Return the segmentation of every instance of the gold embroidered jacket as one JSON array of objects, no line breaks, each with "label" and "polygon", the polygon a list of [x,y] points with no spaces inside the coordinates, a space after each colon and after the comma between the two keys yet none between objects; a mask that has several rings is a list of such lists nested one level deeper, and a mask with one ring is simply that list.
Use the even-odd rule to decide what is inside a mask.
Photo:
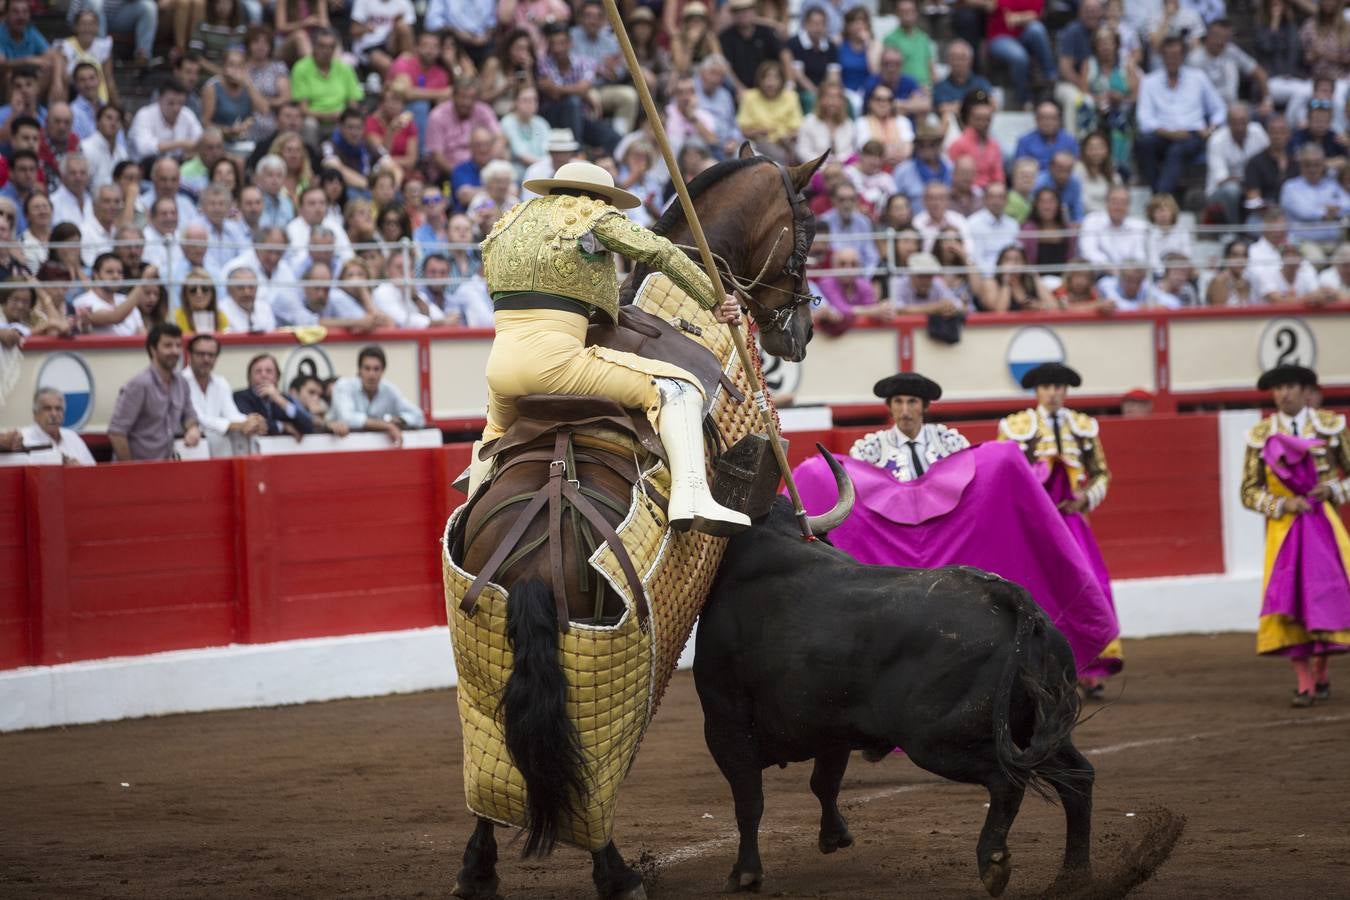
[{"label": "gold embroidered jacket", "polygon": [[615,208],[597,199],[562,195],[547,195],[516,205],[501,218],[481,245],[485,280],[489,295],[517,292],[540,292],[572,299],[603,312],[611,321],[618,321],[618,280],[609,250],[657,269],[672,279],[675,284],[709,310],[720,304],[704,271],[668,240],[631,221]]},{"label": "gold embroidered jacket", "polygon": [[[1325,444],[1311,449],[1318,475],[1318,484],[1330,484],[1333,504],[1342,505],[1350,501],[1350,437],[1347,433],[1346,417],[1327,410],[1310,410],[1299,437],[1319,439]],[[1290,433],[1278,414],[1272,414],[1248,431],[1240,498],[1244,506],[1269,518],[1279,519],[1283,515],[1286,498],[1272,493],[1268,488],[1266,467],[1261,455],[1266,440],[1277,432]]]},{"label": "gold embroidered jacket", "polygon": [[1058,457],[1068,471],[1072,488],[1085,494],[1090,512],[1105,500],[1111,476],[1099,436],[1099,424],[1094,418],[1079,412],[1061,409],[1057,416],[1060,439],[1057,447],[1055,423],[1042,407],[1012,413],[999,422],[998,439],[1016,441],[1032,463],[1042,459],[1051,465]]}]

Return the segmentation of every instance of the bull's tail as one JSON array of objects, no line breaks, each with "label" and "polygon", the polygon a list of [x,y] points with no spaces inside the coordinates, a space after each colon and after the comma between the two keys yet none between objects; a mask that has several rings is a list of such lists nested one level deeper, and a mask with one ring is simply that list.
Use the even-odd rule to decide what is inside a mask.
[{"label": "bull's tail", "polygon": [[[1003,772],[1014,783],[1029,787],[1048,799],[1047,783],[1073,783],[1081,775],[1057,763],[1056,758],[1077,723],[1080,707],[1073,661],[1060,659],[1054,651],[1052,626],[1024,589],[1013,586],[1014,595],[1007,597],[1017,618],[1013,649],[1007,658],[994,699],[993,712],[996,756]],[[1011,720],[1014,689],[1019,683],[1035,707],[1034,727],[1025,747],[1019,747],[1012,737]]]},{"label": "bull's tail", "polygon": [[515,660],[503,694],[501,704],[505,744],[515,765],[522,775],[526,786],[526,837],[523,856],[546,856],[553,850],[562,827],[571,819],[584,795],[584,757],[577,728],[566,712],[568,683],[558,660],[559,639],[552,589],[542,579],[530,578],[511,586],[507,604],[507,632]]}]

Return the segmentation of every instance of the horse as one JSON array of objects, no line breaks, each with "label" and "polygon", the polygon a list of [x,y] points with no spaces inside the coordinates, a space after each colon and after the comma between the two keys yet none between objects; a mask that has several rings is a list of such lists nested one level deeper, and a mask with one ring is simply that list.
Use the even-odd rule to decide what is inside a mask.
[{"label": "horse", "polygon": [[[584,568],[594,542],[581,526],[551,531],[563,548],[561,571],[549,551],[550,529],[542,515],[518,535],[510,535],[515,517],[495,515],[504,508],[533,500],[550,482],[548,453],[542,459],[498,457],[498,473],[510,465],[510,478],[499,476],[482,489],[467,512],[462,553],[464,570],[481,573],[505,542],[523,548],[503,563],[494,580],[507,589],[507,635],[513,654],[513,666],[500,700],[499,717],[512,764],[524,778],[526,796],[524,856],[547,856],[583,793],[583,756],[576,727],[567,714],[568,683],[559,662],[559,630],[570,622],[607,625],[624,613],[623,598]],[[765,350],[787,360],[801,360],[811,337],[810,296],[806,290],[805,260],[814,236],[814,218],[802,193],[826,156],[790,168],[755,153],[747,141],[735,159],[717,164],[694,178],[688,189],[725,278],[747,306]],[[585,494],[611,529],[624,518],[631,483],[598,451],[576,448],[574,494]],[[466,900],[482,900],[498,895],[497,852],[493,822],[480,816],[465,851],[453,894]],[[601,898],[644,898],[641,875],[626,863],[611,839],[602,849],[592,851],[593,880]],[[673,204],[652,228],[688,251],[693,239],[680,204]],[[649,271],[639,264],[626,282],[620,296],[629,303]],[[564,598],[555,597],[553,584],[565,583]],[[604,532],[603,523],[591,519],[590,525]]]},{"label": "horse", "polygon": [[763,810],[762,768],[814,758],[810,787],[822,806],[817,846],[828,855],[855,841],[836,803],[852,750],[875,763],[900,746],[915,764],[946,779],[986,786],[989,810],[975,850],[979,876],[990,895],[999,896],[1012,873],[1007,837],[1027,788],[1058,795],[1066,816],[1065,855],[1056,889],[1075,888],[1088,881],[1093,768],[1071,742],[1079,711],[1075,660],[1068,643],[1021,586],[968,566],[928,570],[862,565],[824,540],[806,544],[799,539],[789,503],[780,498],[766,520],[730,539],[699,621],[694,664],[695,685],[705,716],[705,742],[731,788],[741,844],[725,888],[729,892],[761,890],[763,875],[757,833]]}]

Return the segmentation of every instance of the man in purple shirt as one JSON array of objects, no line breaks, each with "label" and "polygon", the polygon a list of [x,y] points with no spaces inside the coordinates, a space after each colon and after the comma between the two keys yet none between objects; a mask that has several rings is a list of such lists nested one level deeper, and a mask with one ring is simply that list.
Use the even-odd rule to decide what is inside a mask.
[{"label": "man in purple shirt", "polygon": [[470,154],[469,143],[472,132],[477,128],[486,129],[498,137],[499,145],[498,150],[502,149],[505,141],[497,118],[492,108],[479,100],[479,86],[477,78],[472,76],[461,76],[456,79],[452,98],[436,106],[428,116],[426,143],[426,152],[430,153],[443,179],[448,179],[456,166],[467,160]]},{"label": "man in purple shirt", "polygon": [[619,135],[599,118],[598,98],[593,91],[596,81],[595,65],[591,60],[572,51],[570,34],[566,26],[559,23],[550,23],[544,30],[548,49],[538,62],[539,92],[545,101],[540,112],[554,127],[569,128],[584,146],[602,148],[611,155],[619,142]]},{"label": "man in purple shirt", "polygon": [[182,331],[171,322],[153,325],[146,339],[146,349],[152,363],[121,388],[107,429],[116,461],[147,460],[167,460],[172,458],[174,441],[178,428],[182,428],[185,444],[193,448],[202,438],[187,382],[178,375],[182,350]]}]

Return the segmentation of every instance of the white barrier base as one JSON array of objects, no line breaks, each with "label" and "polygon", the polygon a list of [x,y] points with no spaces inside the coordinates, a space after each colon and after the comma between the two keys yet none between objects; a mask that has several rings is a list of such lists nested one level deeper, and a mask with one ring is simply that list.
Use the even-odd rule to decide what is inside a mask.
[{"label": "white barrier base", "polygon": [[[420,691],[454,686],[456,674],[447,628],[434,628],[167,652],[0,672],[0,732],[178,713],[279,705]],[[1255,630],[1260,604],[1260,577],[1216,575],[1119,581],[1113,585],[1124,638],[1139,638],[1171,634]],[[693,637],[678,662],[681,669],[693,665]]]}]

